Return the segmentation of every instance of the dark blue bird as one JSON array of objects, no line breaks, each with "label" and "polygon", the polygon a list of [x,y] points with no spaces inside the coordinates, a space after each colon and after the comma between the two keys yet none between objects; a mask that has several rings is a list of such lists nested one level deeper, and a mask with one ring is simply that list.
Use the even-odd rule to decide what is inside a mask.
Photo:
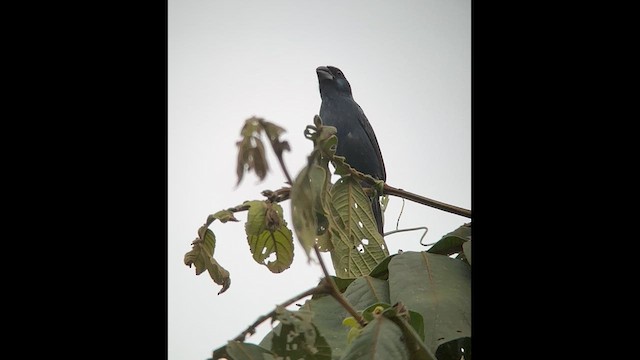
[{"label": "dark blue bird", "polygon": [[[341,70],[332,66],[321,66],[316,69],[318,78],[321,98],[322,100],[319,114],[323,123],[337,128],[338,144],[336,154],[346,158],[347,163],[362,173],[368,174],[380,180],[386,181],[386,173],[384,163],[377,139],[373,129],[362,109],[353,99],[351,87]],[[381,207],[378,197],[373,197],[372,202],[372,210],[377,223],[378,232],[383,235],[383,219]]]}]

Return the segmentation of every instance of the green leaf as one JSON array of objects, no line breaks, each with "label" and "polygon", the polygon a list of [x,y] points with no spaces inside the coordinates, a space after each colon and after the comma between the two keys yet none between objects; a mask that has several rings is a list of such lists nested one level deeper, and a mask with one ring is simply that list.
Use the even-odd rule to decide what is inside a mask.
[{"label": "green leaf", "polygon": [[353,281],[353,283],[348,287],[344,293],[345,296],[356,310],[363,310],[373,304],[380,303],[390,303],[389,290],[389,284],[387,281],[367,276],[362,276]]},{"label": "green leaf", "polygon": [[[350,315],[345,310],[332,296],[324,296],[320,297],[315,297],[311,300],[307,300],[299,310],[314,313],[313,323],[323,335],[332,350],[333,359],[339,359],[348,345],[349,329],[342,324],[342,321]],[[354,279],[340,279],[340,282],[350,281],[351,283],[344,292],[344,296],[348,302],[357,309],[364,309],[371,304],[388,299],[388,284],[383,280],[367,277]],[[261,342],[261,346],[268,347],[272,338],[273,334],[269,333]]]},{"label": "green leaf", "polygon": [[337,129],[333,127],[328,126],[324,126],[319,139],[318,143],[318,147],[324,156],[323,159],[324,160],[323,165],[328,165],[329,159],[334,156],[337,148],[338,139],[336,135]]},{"label": "green leaf", "polygon": [[229,341],[225,347],[215,350],[212,359],[214,360],[221,359],[242,360],[275,360],[276,358],[274,353],[264,348],[254,344],[235,341]]},{"label": "green leaf", "polygon": [[318,115],[314,115],[314,119],[313,119],[315,127],[321,127],[322,125],[322,121],[320,116]]},{"label": "green leaf", "polygon": [[436,254],[446,255],[450,255],[462,252],[462,245],[466,242],[471,240],[471,226],[466,224],[461,226],[457,229],[450,233],[444,235],[442,239],[435,243],[428,251],[428,252]]},{"label": "green leaf", "polygon": [[255,261],[260,264],[265,265],[268,269],[274,273],[279,273],[289,268],[292,263],[294,254],[292,232],[287,227],[282,215],[282,209],[279,204],[266,201],[250,201],[244,203],[250,206],[245,229],[251,252]]},{"label": "green leaf", "polygon": [[355,318],[354,319],[351,315],[350,317],[345,318],[342,323],[345,326],[349,327],[349,331],[347,335],[347,344],[351,344],[353,340],[359,336],[362,330],[362,328]]},{"label": "green leaf", "polygon": [[331,252],[332,259],[337,276],[344,278],[349,278],[367,275],[385,258],[389,255],[387,247],[382,236],[378,233],[376,223],[372,212],[370,200],[365,194],[360,184],[350,176],[342,177],[330,189],[331,199],[330,207],[332,216],[329,217],[333,248]]},{"label": "green leaf", "polygon": [[[340,292],[340,293],[344,293],[347,288],[355,279],[353,278],[345,279],[333,276],[330,276],[333,280],[337,287]],[[324,296],[328,296],[328,294],[315,294],[311,297],[314,298],[318,298]],[[318,285],[320,285],[324,280],[325,279],[321,279]]]},{"label": "green leaf", "polygon": [[[387,257],[388,280],[365,276],[352,280],[343,294],[346,300],[367,319],[374,320],[373,311],[379,305],[385,309],[382,314],[392,319],[404,334],[405,344],[410,350],[411,359],[431,359],[428,355],[436,353],[439,344],[444,344],[462,337],[470,337],[470,266],[464,262],[441,255],[432,254],[425,252],[406,252]],[[332,350],[332,360],[341,359],[349,345],[348,341],[350,329],[341,323],[351,315],[331,296],[320,296],[307,300],[301,308],[314,314],[313,323],[323,335]],[[267,347],[273,334],[268,334],[260,345]],[[402,324],[401,318],[406,320],[407,324]],[[395,308],[388,305],[395,303]]]},{"label": "green leaf", "polygon": [[466,259],[469,264],[471,264],[471,249],[472,251],[471,241],[470,241],[463,243],[463,251]]},{"label": "green leaf", "polygon": [[384,280],[388,280],[388,265],[390,261],[393,257],[397,255],[398,254],[393,254],[389,256],[388,256],[373,269],[369,275],[369,276]]},{"label": "green leaf", "polygon": [[361,312],[364,319],[368,322],[372,321],[373,320],[377,317],[381,315],[383,311],[391,307],[391,305],[386,303],[376,303],[371,305],[365,309]]},{"label": "green leaf", "polygon": [[[355,178],[358,182],[374,182],[373,188],[377,190],[378,194],[382,194],[384,187],[384,181],[375,178],[369,174],[362,173],[354,168],[346,162],[346,158],[342,156],[332,156],[331,160],[335,168],[335,174],[343,176],[351,176]],[[385,202],[384,207],[388,202],[388,198]],[[337,145],[337,136],[336,138],[336,147]]]},{"label": "green leaf", "polygon": [[[415,337],[416,341],[422,342],[425,336],[423,319],[420,313],[406,309],[403,304],[399,303],[393,306],[387,303],[380,302],[371,305],[362,311],[362,315],[365,320],[369,322],[376,318],[381,312],[391,319],[395,316],[400,316],[398,308],[403,309],[403,319],[406,320],[406,324],[396,321],[401,328],[406,325],[410,326],[413,330],[415,332]],[[414,336],[413,334],[406,333],[406,335]]]},{"label": "green leaf", "polygon": [[188,266],[195,265],[196,275],[199,275],[206,270],[208,271],[210,276],[215,283],[222,286],[222,288],[218,294],[222,293],[228,289],[230,285],[230,277],[229,272],[220,265],[213,257],[215,246],[215,234],[209,229],[204,229],[201,227],[198,233],[202,234],[200,237],[195,239],[192,243],[192,250],[186,253],[184,259],[184,263]]},{"label": "green leaf", "polygon": [[[380,197],[382,212],[386,211],[386,209],[390,200],[390,196],[389,195],[385,195]],[[384,187],[383,188],[384,190]]]},{"label": "green leaf", "polygon": [[249,206],[247,218],[245,225],[245,231],[247,235],[259,235],[265,230],[266,226],[266,214],[267,206],[266,201],[255,200],[251,201],[245,201],[243,205]]},{"label": "green leaf", "polygon": [[[248,236],[250,247],[255,261],[266,266],[272,273],[279,273],[289,268],[292,263],[294,254],[293,249],[293,245],[292,232],[284,225],[274,231],[265,230],[259,235]],[[276,255],[274,260],[268,260],[272,254]]]},{"label": "green leaf", "polygon": [[[317,332],[321,334],[331,349],[332,359],[339,359],[347,344],[347,328],[342,325],[342,321],[347,315],[346,311],[332,296],[326,296],[311,300],[307,300],[300,309],[299,311],[305,311],[313,313],[313,324],[317,327]],[[268,334],[261,340],[260,345],[269,348],[272,346],[272,341],[275,333],[281,334],[281,330],[282,324],[278,324],[273,331]]]},{"label": "green leaf", "polygon": [[[293,325],[281,325],[278,330],[274,332],[272,340],[273,342],[272,348],[274,353],[278,355],[280,359],[298,359],[321,360],[332,360],[332,350],[323,336],[317,335],[313,348],[313,352],[306,348],[307,342],[305,334],[295,332]],[[319,333],[317,327],[312,324],[312,328],[315,333]]]},{"label": "green leaf", "polygon": [[[423,323],[423,317],[418,313],[413,311],[407,310],[403,303],[397,303],[393,306],[388,308],[383,312],[383,316],[392,320],[395,324],[399,326],[403,334],[403,338],[409,351],[411,360],[436,360],[436,357],[426,346],[423,341],[424,336]],[[442,360],[444,359],[437,358],[438,360]]]},{"label": "green leaf", "polygon": [[271,350],[283,358],[298,359],[327,360],[331,360],[331,348],[319,332],[316,326],[312,323],[313,313],[302,309],[295,312],[290,311],[283,307],[277,306],[275,320],[280,321],[280,326],[278,331],[273,333]]},{"label": "green leaf", "polygon": [[368,360],[375,359],[386,360],[391,359],[398,360],[411,358],[403,340],[403,332],[393,321],[383,316],[376,318],[365,326],[360,335],[352,343],[347,349],[342,359],[345,360]]},{"label": "green leaf", "polygon": [[351,278],[347,279],[339,278],[340,277],[331,276],[335,283],[341,293],[344,293],[345,291],[348,287],[355,279]]},{"label": "green leaf", "polygon": [[409,311],[409,317],[408,322],[412,328],[417,334],[416,340],[417,339],[421,342],[423,342],[425,337],[424,322],[424,320],[421,314],[417,312],[410,310]]},{"label": "green leaf", "polygon": [[333,161],[332,162],[335,168],[335,174],[342,176],[348,176],[354,173],[356,170],[349,165],[346,161],[345,157],[337,155],[333,157]]},{"label": "green leaf", "polygon": [[324,149],[329,150],[331,146],[337,144],[337,128],[333,126],[323,125],[320,118],[317,114],[314,118],[314,123],[315,127],[311,127],[316,131],[313,137],[306,136],[314,142],[314,149],[317,150]]},{"label": "green leaf", "polygon": [[342,324],[349,327],[361,327],[355,318],[351,316],[344,319],[343,318]]},{"label": "green leaf", "polygon": [[321,248],[328,248],[330,243],[327,238],[327,226],[325,212],[323,208],[323,197],[329,196],[326,187],[328,180],[326,169],[316,164],[311,164],[304,168],[296,178],[290,192],[292,220],[297,237],[308,256],[315,243],[318,242]]},{"label": "green leaf", "polygon": [[462,338],[456,339],[443,344],[439,346],[436,356],[438,360],[459,360],[464,358],[466,360],[472,360],[471,351],[471,337],[464,337]]},{"label": "green leaf", "polygon": [[469,265],[463,262],[444,255],[433,254],[428,252],[405,252],[394,257],[389,264],[389,283],[391,303],[402,302],[407,308],[422,314],[425,326],[425,343],[431,353],[435,353],[439,345],[461,337],[471,336],[471,273]]}]

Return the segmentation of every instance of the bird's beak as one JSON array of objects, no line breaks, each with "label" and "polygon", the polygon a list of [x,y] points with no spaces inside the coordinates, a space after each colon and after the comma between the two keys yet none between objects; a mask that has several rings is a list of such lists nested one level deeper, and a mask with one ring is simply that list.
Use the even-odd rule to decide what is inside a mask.
[{"label": "bird's beak", "polygon": [[316,72],[319,80],[320,81],[325,79],[332,80],[334,79],[334,77],[331,73],[329,69],[325,66],[321,66],[316,69]]}]

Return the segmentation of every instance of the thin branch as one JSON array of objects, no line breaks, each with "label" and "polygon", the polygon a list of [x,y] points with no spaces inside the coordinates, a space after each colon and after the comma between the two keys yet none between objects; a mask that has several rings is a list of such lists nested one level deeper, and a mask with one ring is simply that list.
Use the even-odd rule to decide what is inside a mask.
[{"label": "thin branch", "polygon": [[469,218],[471,218],[471,211],[463,208],[448,204],[424,197],[413,193],[384,184],[384,188],[383,190],[384,194],[387,194],[396,196],[415,202],[432,207],[455,214]]},{"label": "thin branch", "polygon": [[319,261],[325,276],[324,282],[328,288],[330,294],[335,300],[339,302],[342,307],[358,322],[361,327],[364,327],[367,323],[365,319],[355,310],[343,296],[339,290],[337,286],[329,274],[322,258],[317,244],[314,244],[314,249]]},{"label": "thin branch", "polygon": [[428,244],[426,245],[422,243],[423,238],[425,237],[428,231],[428,227],[424,226],[422,227],[418,227],[403,229],[398,229],[387,232],[384,235],[385,238],[389,235],[395,234],[396,233],[412,231],[419,230],[424,230],[424,232],[420,239],[420,244],[424,245],[422,246],[427,246]]},{"label": "thin branch", "polygon": [[[385,183],[383,187],[383,194],[387,194],[396,196],[445,211],[458,215],[471,218],[471,212],[470,210],[459,207],[421,196],[404,190],[393,187]],[[375,179],[370,175],[365,174],[353,168],[342,160],[341,159],[341,164],[348,166],[351,174],[356,176],[359,179],[365,181],[375,187],[377,186],[380,181]],[[336,161],[335,156],[331,161]]]},{"label": "thin branch", "polygon": [[269,190],[265,190],[260,193],[266,197],[272,202],[281,202],[289,199],[290,195],[290,192],[291,188],[289,187],[284,187],[274,191]]},{"label": "thin branch", "polygon": [[[326,294],[331,293],[329,289],[325,284],[321,284],[305,291],[280,304],[281,307],[285,307],[290,305],[295,302],[307,296],[317,294]],[[247,335],[253,335],[256,330],[255,328],[263,322],[269,319],[274,317],[276,314],[276,309],[267,314],[260,317],[252,324],[245,330],[231,341],[237,341],[244,342]]]},{"label": "thin branch", "polygon": [[[284,161],[282,157],[282,153],[279,153],[278,156],[277,155],[281,167],[287,179],[289,185],[293,185],[293,181],[290,175],[289,174],[287,169],[284,163]],[[273,148],[274,145],[272,141],[271,143]]]},{"label": "thin branch", "polygon": [[399,215],[398,216],[396,223],[396,230],[400,229],[399,228],[399,222],[403,213],[405,205],[405,199],[402,199],[402,204]]},{"label": "thin branch", "polygon": [[[266,197],[273,202],[280,202],[288,200],[290,196],[290,192],[291,188],[289,187],[284,187],[274,191],[270,190],[264,190],[261,194]],[[237,206],[224,209],[225,210],[233,213],[245,211],[249,210],[250,206],[243,204]],[[211,224],[209,223],[207,226]]]},{"label": "thin branch", "polygon": [[[459,207],[421,196],[411,192],[393,187],[385,183],[383,190],[384,194],[393,195],[418,203],[445,211],[458,215],[471,218],[471,211],[467,209]],[[286,187],[276,190],[277,195],[276,202],[284,201],[289,199],[290,191],[290,187]]]},{"label": "thin branch", "polygon": [[250,206],[248,205],[238,205],[238,206],[225,209],[226,210],[234,213],[237,212],[245,211],[249,210]]},{"label": "thin branch", "polygon": [[[329,294],[345,308],[358,322],[363,328],[366,324],[366,321],[362,317],[347,301],[342,295],[330,276],[324,263],[320,256],[320,252],[316,244],[314,247],[325,276],[322,282],[317,286],[303,292],[280,304],[281,307],[286,307],[299,300],[309,295],[322,294]],[[244,342],[247,336],[253,335],[260,324],[276,315],[276,308],[274,310],[260,317],[236,337],[231,340],[236,341]]]}]

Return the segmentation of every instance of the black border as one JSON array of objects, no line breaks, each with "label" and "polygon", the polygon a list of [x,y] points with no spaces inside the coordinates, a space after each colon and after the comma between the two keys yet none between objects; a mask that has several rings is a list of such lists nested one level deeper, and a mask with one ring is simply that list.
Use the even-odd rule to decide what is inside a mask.
[{"label": "black border", "polygon": [[[54,260],[65,268],[63,274],[55,276],[54,294],[64,294],[65,302],[54,309],[66,331],[53,331],[53,336],[62,336],[65,345],[58,345],[65,355],[72,351],[85,355],[97,354],[101,357],[128,358],[167,358],[167,160],[167,83],[168,7],[167,0],[142,4],[134,3],[85,5],[69,19],[60,17],[60,23],[73,24],[63,38],[64,44],[54,44],[51,57],[65,55],[59,66],[51,66],[51,70],[64,79],[50,95],[54,102],[63,105],[65,112],[52,111],[46,119],[55,130],[46,136],[56,145],[47,147],[52,151],[64,148],[63,154],[57,155],[57,165],[46,175],[58,182],[53,186],[47,179],[47,188],[60,195],[61,199],[51,206],[57,227],[50,231],[57,240],[55,246],[62,256]],[[61,224],[69,225],[66,229],[59,228]]]}]

